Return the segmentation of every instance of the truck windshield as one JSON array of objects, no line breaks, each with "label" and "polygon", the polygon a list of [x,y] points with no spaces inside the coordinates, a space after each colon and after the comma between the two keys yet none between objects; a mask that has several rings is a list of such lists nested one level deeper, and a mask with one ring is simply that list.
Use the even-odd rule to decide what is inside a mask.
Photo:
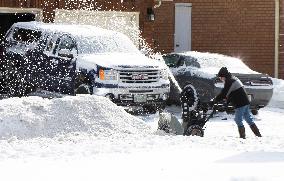
[{"label": "truck windshield", "polygon": [[132,42],[131,40],[126,37],[122,36],[97,36],[93,37],[88,37],[80,38],[78,49],[81,54],[90,54],[109,53],[118,53],[116,52],[125,53],[139,53],[139,51]]}]

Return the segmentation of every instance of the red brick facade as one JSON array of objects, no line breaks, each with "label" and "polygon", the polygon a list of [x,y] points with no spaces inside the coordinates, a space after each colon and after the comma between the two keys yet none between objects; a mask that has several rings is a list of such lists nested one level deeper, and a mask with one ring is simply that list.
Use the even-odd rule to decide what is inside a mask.
[{"label": "red brick facade", "polygon": [[[242,58],[245,63],[255,70],[266,73],[272,76],[274,75],[275,25],[275,1],[269,0],[183,0],[175,0],[172,2],[162,2],[162,4],[159,8],[155,9],[156,14],[155,31],[155,43],[157,51],[165,52],[169,52],[173,51],[174,39],[174,3],[192,3],[192,50],[201,51],[221,53]],[[280,65],[279,69],[281,74],[280,77],[284,79],[283,64],[283,52],[280,56]],[[281,31],[283,34],[283,0],[280,0],[282,11]],[[283,42],[283,36],[281,41],[279,42]]]},{"label": "red brick facade", "polygon": [[281,78],[284,79],[284,2],[283,0],[281,4],[280,2],[280,32],[279,45],[280,43],[279,50],[279,73]]}]

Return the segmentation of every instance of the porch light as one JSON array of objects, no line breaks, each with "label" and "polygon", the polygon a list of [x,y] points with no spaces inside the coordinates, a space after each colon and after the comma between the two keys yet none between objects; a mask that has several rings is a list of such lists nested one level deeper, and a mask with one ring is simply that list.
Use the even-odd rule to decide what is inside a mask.
[{"label": "porch light", "polygon": [[147,8],[147,19],[150,21],[154,21],[155,20],[155,16],[153,8]]}]

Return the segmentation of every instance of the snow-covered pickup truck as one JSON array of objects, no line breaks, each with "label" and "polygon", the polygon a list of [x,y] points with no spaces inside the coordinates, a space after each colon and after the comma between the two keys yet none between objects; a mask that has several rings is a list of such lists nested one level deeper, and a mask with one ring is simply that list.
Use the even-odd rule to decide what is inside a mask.
[{"label": "snow-covered pickup truck", "polygon": [[41,92],[45,91],[56,93],[73,95],[86,93],[103,96],[107,97],[119,105],[126,106],[141,106],[149,109],[156,110],[164,107],[164,103],[168,97],[170,86],[166,64],[162,62],[147,57],[138,50],[128,37],[120,33],[103,29],[88,25],[76,25],[48,24],[37,22],[20,22],[14,24],[9,30],[6,35],[4,41],[1,45],[2,54],[1,61],[1,67],[5,72],[2,77],[4,81],[4,92],[7,92],[9,96],[21,96],[36,92]]}]

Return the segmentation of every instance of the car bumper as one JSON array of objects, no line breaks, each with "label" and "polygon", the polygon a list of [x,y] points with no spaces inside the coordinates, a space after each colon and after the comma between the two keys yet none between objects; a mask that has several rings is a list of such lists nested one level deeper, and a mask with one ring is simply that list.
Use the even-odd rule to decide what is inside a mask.
[{"label": "car bumper", "polygon": [[251,99],[251,106],[257,108],[261,108],[267,106],[272,97],[273,93],[273,89],[250,89],[248,88],[246,89],[247,93]]},{"label": "car bumper", "polygon": [[170,89],[169,85],[165,85],[152,87],[129,87],[107,88],[103,88],[105,87],[98,88],[94,88],[93,90],[93,94],[101,96],[107,97],[113,101],[115,103],[120,106],[136,106],[153,105],[157,107],[159,107],[163,105],[168,98]]},{"label": "car bumper", "polygon": [[[249,97],[251,102],[250,104],[252,109],[258,109],[266,106],[269,102],[272,97],[273,93],[273,88],[269,88],[245,87],[245,89]],[[218,87],[215,87],[215,91],[214,92],[215,96],[219,94],[222,88]]]}]

